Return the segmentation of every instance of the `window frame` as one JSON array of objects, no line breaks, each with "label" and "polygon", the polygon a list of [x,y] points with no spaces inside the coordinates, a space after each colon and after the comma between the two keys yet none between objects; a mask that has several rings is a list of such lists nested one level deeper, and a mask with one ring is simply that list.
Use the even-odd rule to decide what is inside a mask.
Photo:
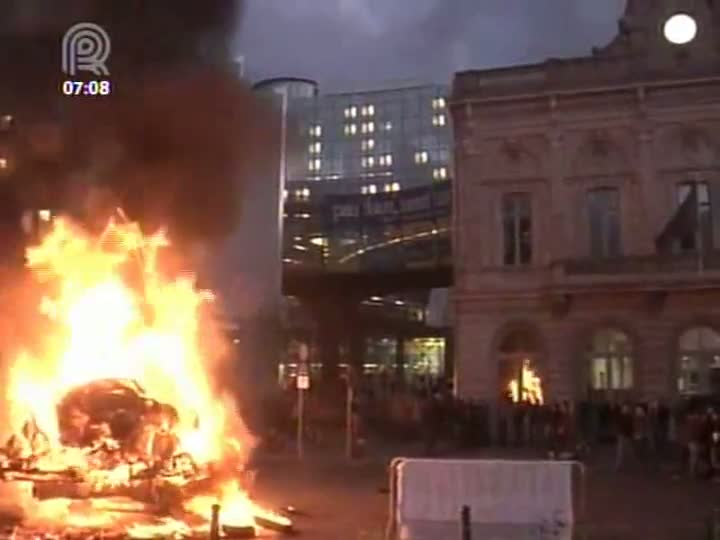
[{"label": "window frame", "polygon": [[697,253],[700,249],[699,242],[710,246],[714,246],[713,229],[713,215],[712,198],[710,185],[710,181],[704,180],[693,181],[692,180],[675,183],[675,204],[674,211],[678,211],[688,195],[693,185],[697,186],[697,204],[695,208],[696,214],[699,221],[698,230],[693,234],[676,241],[675,248],[680,254],[692,254]]},{"label": "window frame", "polygon": [[[532,192],[510,192],[502,195],[501,202],[502,266],[509,268],[527,267],[533,265],[534,249],[533,242],[534,230],[532,202],[533,204]],[[522,238],[526,232],[527,239]]]},{"label": "window frame", "polygon": [[[675,364],[676,369],[675,390],[681,396],[709,395],[713,393],[712,372],[714,364],[720,365],[720,344],[715,346],[710,342],[703,342],[702,335],[714,335],[716,340],[720,342],[720,332],[711,326],[702,324],[686,328],[677,336]],[[686,346],[683,342],[693,331],[698,333],[698,342],[696,346]],[[697,375],[697,379],[693,384],[691,380],[693,374]],[[685,368],[683,364],[694,364],[694,366]]]},{"label": "window frame", "polygon": [[622,190],[616,186],[601,186],[588,189],[585,194],[585,201],[588,241],[588,252],[590,257],[596,259],[611,259],[623,256],[622,227]]},{"label": "window frame", "polygon": [[[592,392],[603,393],[630,392],[636,388],[636,361],[634,344],[631,336],[621,329],[613,327],[597,328],[591,335],[586,358],[587,374],[586,383]],[[604,384],[596,384],[596,365],[601,363],[605,365],[605,373]],[[609,335],[623,337],[619,340],[608,340],[606,346],[598,346],[597,341],[602,338],[603,340]]]}]

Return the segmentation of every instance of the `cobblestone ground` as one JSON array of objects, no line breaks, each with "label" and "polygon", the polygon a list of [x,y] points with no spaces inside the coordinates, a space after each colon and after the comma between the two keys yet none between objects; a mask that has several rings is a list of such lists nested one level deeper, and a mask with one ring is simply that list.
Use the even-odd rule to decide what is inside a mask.
[{"label": "cobblestone ground", "polygon": [[[259,498],[275,508],[291,505],[308,515],[293,518],[304,537],[313,540],[378,540],[383,537],[388,511],[388,497],[381,489],[387,485],[386,468],[390,451],[383,455],[350,464],[332,454],[308,457],[301,463],[289,456],[259,459],[258,463],[257,492]],[[707,540],[707,523],[713,509],[720,506],[720,484],[678,477],[669,470],[653,471],[632,463],[628,470],[618,473],[612,470],[609,453],[600,453],[587,466],[587,502],[588,510],[586,534],[578,537],[590,540]],[[519,452],[499,451],[486,451],[480,454],[463,454],[462,457],[530,457]],[[394,455],[413,455],[412,449],[397,450]]]}]

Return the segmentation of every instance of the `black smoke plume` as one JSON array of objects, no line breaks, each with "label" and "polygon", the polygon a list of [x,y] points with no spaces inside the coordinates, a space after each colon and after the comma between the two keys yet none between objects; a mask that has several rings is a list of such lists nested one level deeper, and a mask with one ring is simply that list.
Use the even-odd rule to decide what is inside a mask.
[{"label": "black smoke plume", "polygon": [[[147,229],[166,224],[175,238],[185,241],[218,239],[232,230],[237,222],[243,186],[250,181],[262,181],[271,172],[266,169],[275,144],[270,113],[232,71],[231,43],[242,14],[241,3],[229,0],[0,0],[0,74],[0,114],[13,114],[13,132],[0,135],[0,144],[12,157],[13,167],[3,186],[7,209],[18,205],[28,208],[59,208],[89,221],[104,220],[115,206],[122,206],[131,219],[140,221]],[[62,35],[74,22],[96,22],[105,28],[113,41],[110,62],[111,97],[64,97],[59,89],[65,77],[60,69]]]}]

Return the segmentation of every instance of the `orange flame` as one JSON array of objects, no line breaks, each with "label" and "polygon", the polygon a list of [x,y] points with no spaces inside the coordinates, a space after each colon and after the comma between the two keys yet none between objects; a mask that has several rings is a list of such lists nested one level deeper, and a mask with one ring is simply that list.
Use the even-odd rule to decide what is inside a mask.
[{"label": "orange flame", "polygon": [[[209,292],[196,290],[193,278],[168,279],[158,271],[158,252],[170,244],[162,232],[146,238],[136,224],[111,222],[97,239],[65,219],[58,218],[41,244],[27,251],[28,266],[51,293],[44,297],[39,308],[48,321],[50,330],[34,354],[28,349],[19,354],[10,367],[6,398],[9,405],[12,433],[20,433],[29,418],[47,437],[48,449],[40,454],[40,463],[47,468],[61,469],[71,467],[82,469],[92,480],[94,472],[88,454],[62,445],[56,406],[67,392],[77,386],[104,379],[135,380],[154,400],[174,406],[178,417],[174,432],[178,439],[178,450],[189,454],[200,467],[220,462],[230,455],[243,462],[251,448],[252,441],[229,398],[217,394],[208,374],[208,361],[200,343],[200,308],[213,298]],[[185,504],[188,512],[209,519],[211,504],[223,504],[223,519],[233,523],[252,524],[252,516],[260,512],[234,478],[229,478],[216,495],[196,497]],[[169,519],[154,525],[137,524],[127,529],[129,535],[139,536],[154,531],[153,536],[161,536],[169,531],[184,532],[184,523]],[[131,465],[124,463],[97,480],[109,484],[121,484],[129,479]],[[53,513],[57,520],[72,521],[68,516],[68,505],[55,502],[35,514]],[[92,516],[80,516],[82,522],[93,522]],[[139,279],[129,277],[133,268]]]},{"label": "orange flame", "polygon": [[511,399],[514,403],[528,403],[542,405],[544,402],[541,377],[531,368],[529,359],[524,359],[522,365],[521,372],[518,378],[511,380],[508,385],[508,392]]}]

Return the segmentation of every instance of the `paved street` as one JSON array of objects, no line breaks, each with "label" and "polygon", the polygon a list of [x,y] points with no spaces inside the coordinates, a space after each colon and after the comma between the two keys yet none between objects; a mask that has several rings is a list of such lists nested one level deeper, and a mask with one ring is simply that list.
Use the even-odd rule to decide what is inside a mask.
[{"label": "paved street", "polygon": [[[289,457],[260,460],[257,490],[259,498],[275,507],[293,505],[308,515],[294,518],[304,537],[319,540],[372,540],[382,538],[387,518],[388,497],[379,489],[387,483],[383,459],[370,459],[349,465],[338,457],[321,456],[307,459],[301,464]],[[705,539],[707,520],[714,506],[720,502],[720,484],[675,478],[670,472],[656,473],[638,470],[616,473],[609,468],[609,456],[603,454],[588,470],[588,539],[593,540],[681,540]],[[482,457],[521,457],[517,453],[503,452],[483,452]]]}]

